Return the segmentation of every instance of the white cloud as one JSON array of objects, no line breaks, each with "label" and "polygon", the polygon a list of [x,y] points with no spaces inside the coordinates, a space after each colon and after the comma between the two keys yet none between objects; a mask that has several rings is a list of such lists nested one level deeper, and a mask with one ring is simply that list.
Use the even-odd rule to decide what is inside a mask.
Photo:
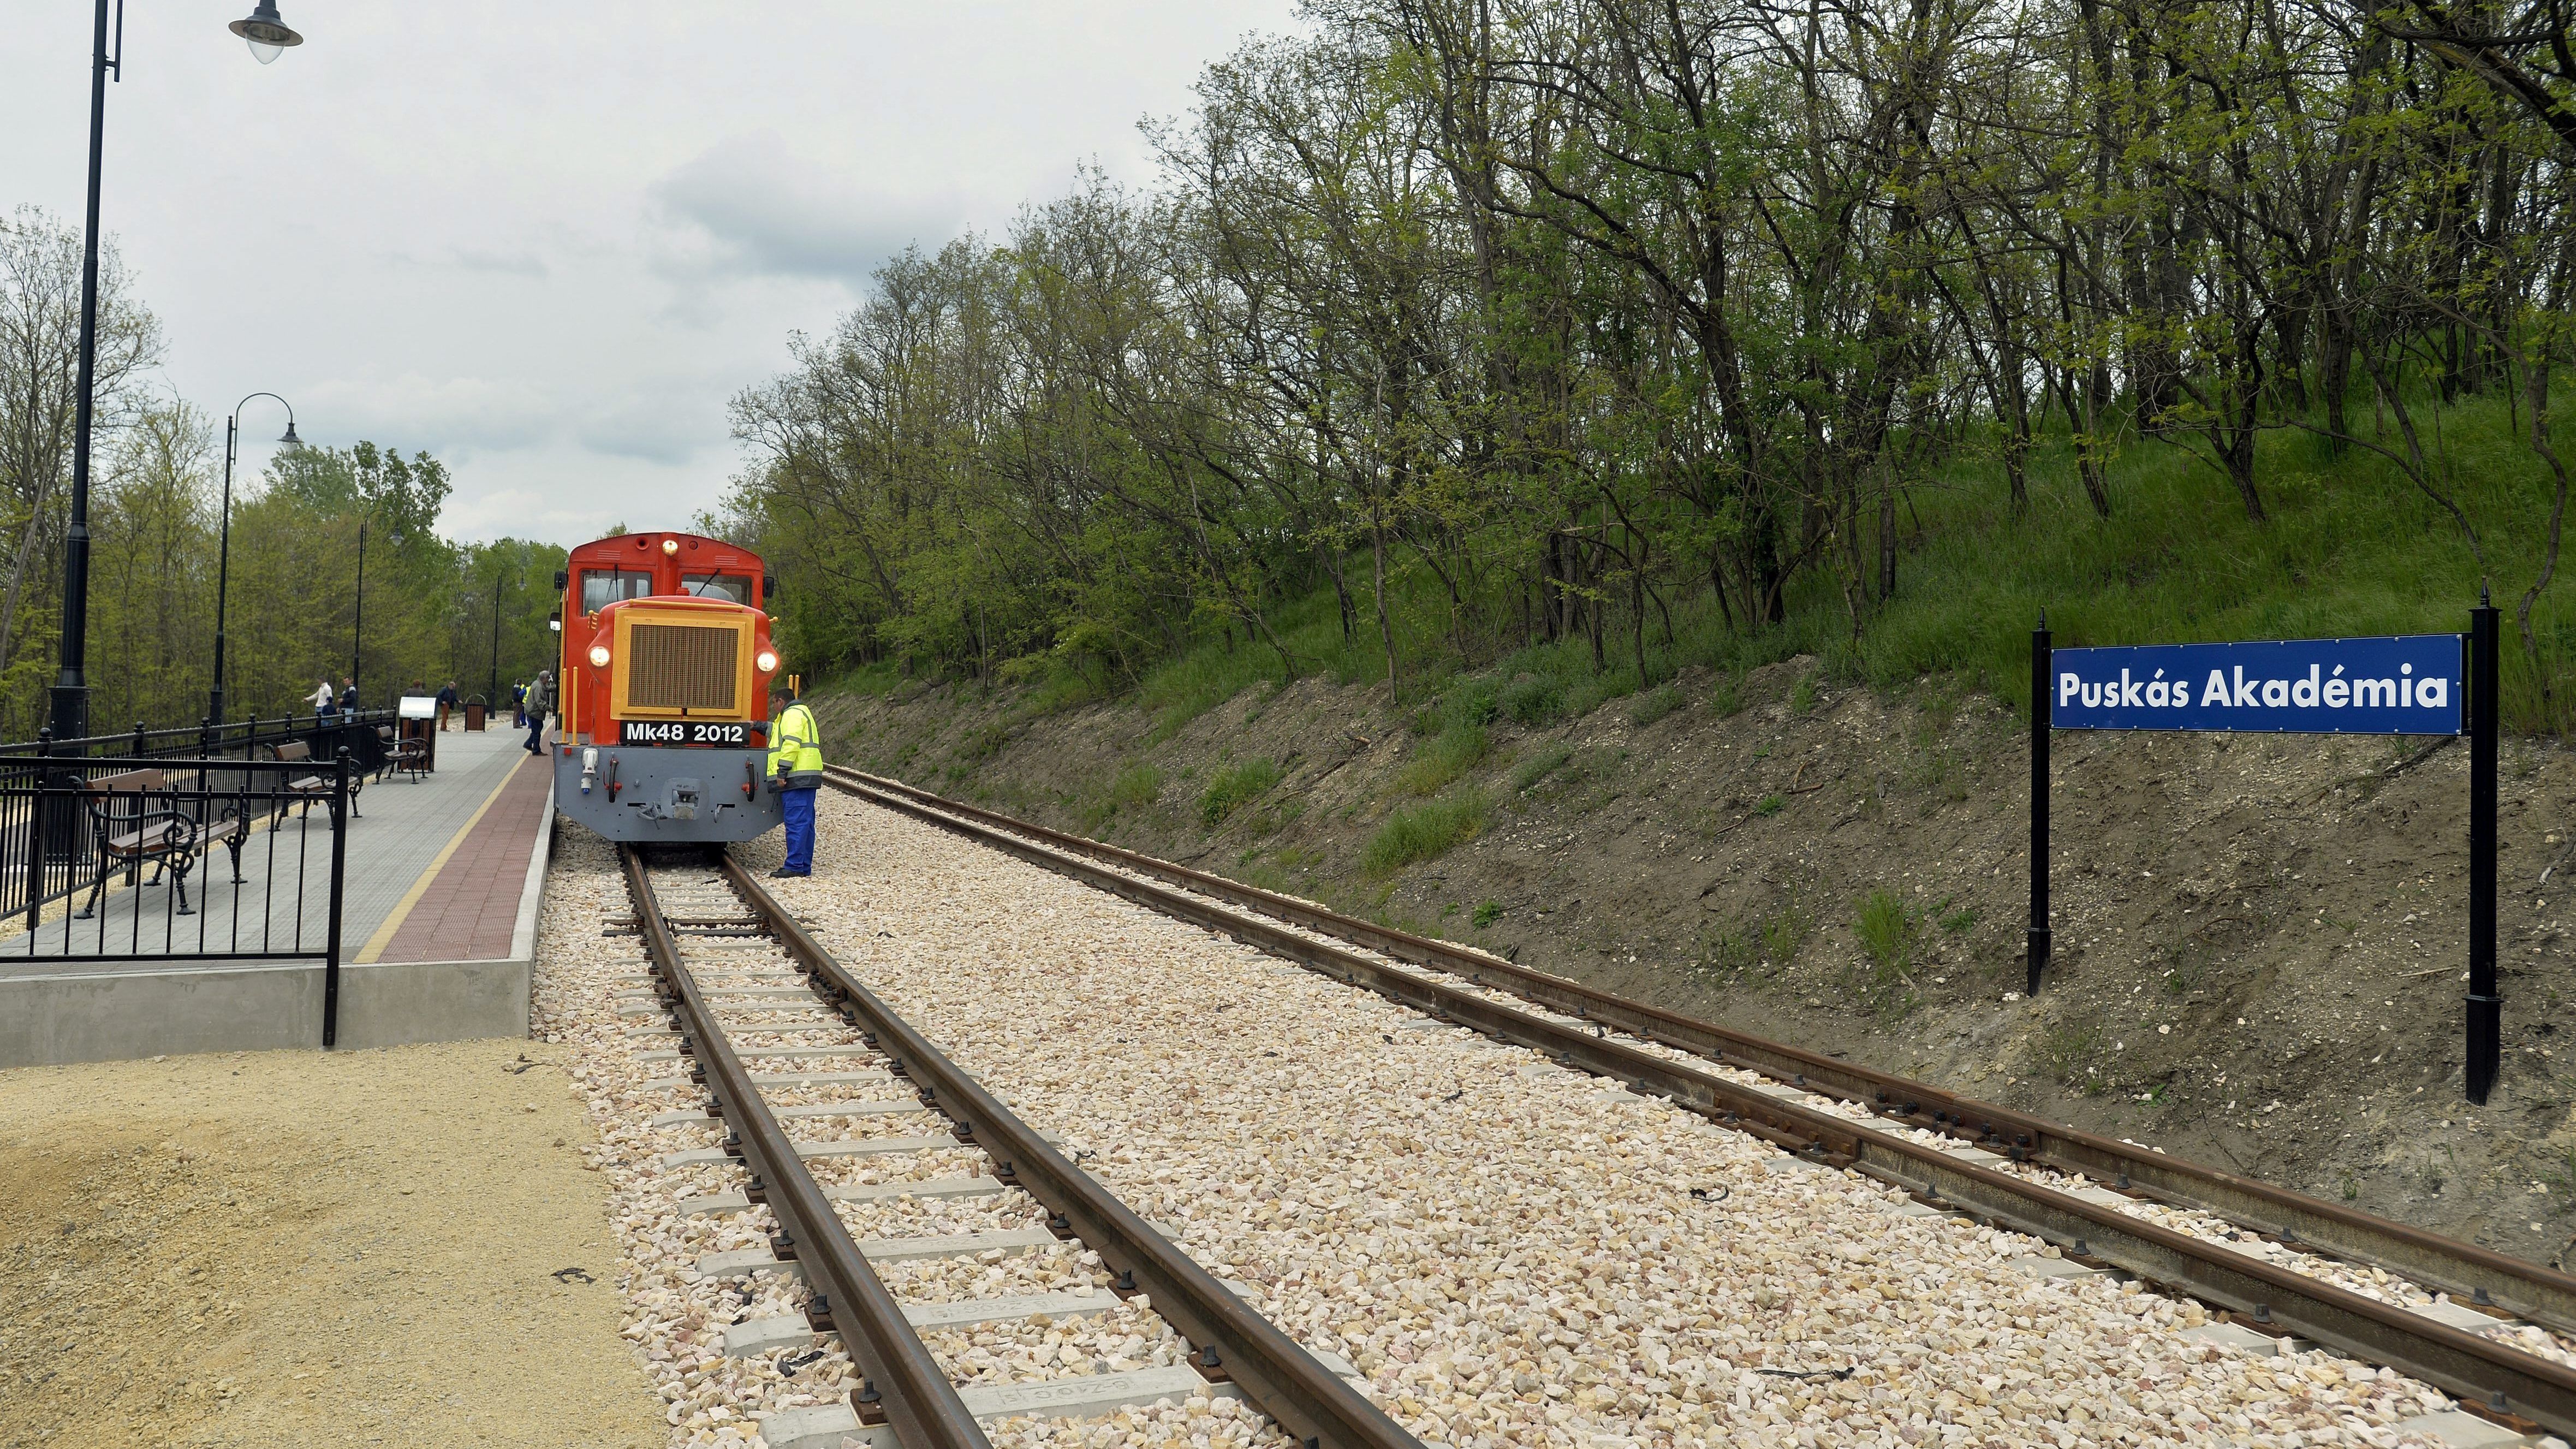
[{"label": "white cloud", "polygon": [[[825,332],[877,264],[912,241],[933,248],[964,229],[998,230],[1022,202],[1060,193],[1082,160],[1138,182],[1152,170],[1135,121],[1184,109],[1197,72],[1251,30],[1288,25],[1294,0],[847,0],[834,6],[712,12],[699,0],[314,4],[281,0],[307,43],[263,68],[199,6],[138,6],[125,18],[126,81],[108,89],[104,219],[171,340],[168,383],[213,412],[254,388],[284,394],[309,440],[425,447],[450,462],[457,483],[446,526],[466,538],[516,533],[575,543],[611,523],[673,524],[717,503],[741,460],[726,429],[725,401],[784,366],[789,331]],[[19,4],[0,80],[0,131],[11,143],[0,208],[29,201],[77,218],[83,205],[90,16],[86,7]],[[249,476],[265,453],[245,434]]]},{"label": "white cloud", "polygon": [[916,197],[871,195],[825,165],[793,155],[774,131],[730,138],[671,171],[651,191],[664,219],[708,243],[691,268],[719,276],[762,274],[829,279],[856,286],[888,258],[915,244],[934,249],[961,230],[975,208],[956,194]]}]

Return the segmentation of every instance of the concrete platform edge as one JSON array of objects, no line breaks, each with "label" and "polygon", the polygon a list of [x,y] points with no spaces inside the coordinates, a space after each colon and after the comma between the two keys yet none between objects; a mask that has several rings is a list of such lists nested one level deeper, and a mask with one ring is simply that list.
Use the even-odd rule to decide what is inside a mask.
[{"label": "concrete platform edge", "polygon": [[550,779],[547,801],[532,842],[529,869],[521,896],[513,933],[509,959],[532,962],[535,934],[549,868],[554,830],[557,816]]}]

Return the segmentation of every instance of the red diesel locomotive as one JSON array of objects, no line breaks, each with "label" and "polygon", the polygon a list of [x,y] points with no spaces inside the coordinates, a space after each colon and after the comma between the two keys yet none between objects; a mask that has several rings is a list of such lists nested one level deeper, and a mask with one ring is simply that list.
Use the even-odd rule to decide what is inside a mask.
[{"label": "red diesel locomotive", "polygon": [[757,554],[719,540],[685,533],[656,532],[612,536],[574,548],[556,582],[563,591],[561,663],[556,675],[559,721],[552,754],[557,809],[614,842],[718,842],[753,839],[782,824],[782,806],[763,778],[769,726],[768,692],[779,665],[763,606],[777,591]]}]

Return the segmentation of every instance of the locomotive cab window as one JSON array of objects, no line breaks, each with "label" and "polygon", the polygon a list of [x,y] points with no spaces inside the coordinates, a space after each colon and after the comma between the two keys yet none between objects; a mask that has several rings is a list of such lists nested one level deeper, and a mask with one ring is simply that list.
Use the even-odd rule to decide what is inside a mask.
[{"label": "locomotive cab window", "polygon": [[581,612],[585,615],[594,614],[610,603],[647,597],[652,593],[652,574],[648,571],[586,570],[582,574]]},{"label": "locomotive cab window", "polygon": [[734,574],[702,574],[682,575],[683,593],[694,597],[717,598],[744,605],[754,604],[754,581],[748,577]]}]

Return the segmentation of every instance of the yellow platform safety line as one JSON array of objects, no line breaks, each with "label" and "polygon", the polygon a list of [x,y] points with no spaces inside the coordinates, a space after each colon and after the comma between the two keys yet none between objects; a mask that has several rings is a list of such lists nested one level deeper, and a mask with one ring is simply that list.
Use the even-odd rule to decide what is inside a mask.
[{"label": "yellow platform safety line", "polygon": [[353,959],[353,964],[367,964],[376,962],[431,884],[514,778],[517,770],[528,763],[522,759],[510,769],[468,820],[443,847]]}]

